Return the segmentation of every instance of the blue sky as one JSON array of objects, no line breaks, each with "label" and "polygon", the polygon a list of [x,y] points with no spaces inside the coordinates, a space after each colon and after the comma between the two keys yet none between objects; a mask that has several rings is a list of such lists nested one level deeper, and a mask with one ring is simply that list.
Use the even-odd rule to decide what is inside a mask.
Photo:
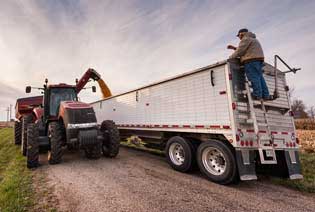
[{"label": "blue sky", "polygon": [[[225,48],[227,44],[237,45],[238,41],[235,35],[239,28],[246,27],[256,33],[263,46],[267,62],[272,63],[273,54],[279,54],[293,66],[301,67],[302,71],[295,75],[291,74],[287,76],[288,84],[294,88],[294,97],[303,99],[309,107],[315,105],[315,99],[312,93],[315,88],[314,78],[315,34],[315,1],[310,0],[294,1],[285,0],[281,1],[226,1],[186,0],[160,1],[156,0],[84,1],[62,1],[52,0],[48,1],[16,0],[8,1],[0,0],[0,56],[1,60],[0,81],[0,120],[5,119],[5,107],[10,104],[15,104],[16,97],[25,96],[24,89],[26,85],[41,86],[46,77],[52,83],[64,82],[73,83],[75,78],[79,78],[87,68],[92,67],[99,71],[112,90],[114,94],[141,86],[145,84],[226,59],[232,53]],[[81,95],[81,99],[87,101],[97,100],[101,95],[84,91]]]}]

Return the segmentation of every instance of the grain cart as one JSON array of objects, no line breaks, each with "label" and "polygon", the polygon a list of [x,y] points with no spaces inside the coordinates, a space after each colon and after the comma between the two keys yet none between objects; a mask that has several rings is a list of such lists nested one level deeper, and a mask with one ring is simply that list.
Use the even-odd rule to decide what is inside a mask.
[{"label": "grain cart", "polygon": [[[238,61],[229,60],[217,63],[174,77],[92,103],[98,120],[103,120],[105,117],[115,121],[118,126],[122,138],[136,136],[146,142],[147,146],[165,149],[167,160],[171,167],[177,171],[188,172],[196,163],[201,171],[209,180],[222,184],[229,184],[239,179],[244,180],[257,180],[256,169],[259,168],[272,170],[272,174],[277,174],[294,179],[302,179],[298,151],[298,142],[296,135],[294,121],[292,115],[285,77],[285,73],[266,63],[264,67],[264,75],[270,91],[274,93],[277,98],[272,101],[264,102],[251,100],[251,88],[244,74],[243,68]],[[288,66],[294,73],[298,69],[292,69]],[[280,60],[277,55],[276,60]]]},{"label": "grain cart", "polygon": [[[26,153],[27,159],[27,167],[32,168],[38,166],[39,147],[47,145],[49,150],[48,155],[48,160],[50,164],[57,164],[61,162],[62,156],[62,147],[66,146],[71,149],[84,149],[86,157],[96,159],[100,157],[102,152],[104,156],[114,157],[118,154],[119,148],[119,133],[113,121],[109,120],[103,121],[100,127],[97,125],[94,111],[91,105],[78,101],[77,93],[84,88],[90,77],[97,80],[99,77],[94,70],[89,69],[83,77],[76,85],[61,84],[48,85],[48,80],[46,79],[43,88],[35,88],[43,91],[43,104],[39,107],[33,108],[32,113],[32,119],[27,127],[27,149]],[[25,92],[30,93],[32,88],[28,85]],[[110,94],[109,89],[106,93]],[[95,91],[95,87],[91,88]]]},{"label": "grain cart", "polygon": [[43,96],[33,96],[35,97],[31,97],[21,98],[17,99],[15,107],[15,116],[14,133],[14,137],[15,137],[14,141],[16,145],[21,145],[21,151],[24,156],[26,156],[27,144],[27,138],[26,134],[27,130],[27,125],[32,122],[32,113],[33,109],[41,105],[43,100]]}]

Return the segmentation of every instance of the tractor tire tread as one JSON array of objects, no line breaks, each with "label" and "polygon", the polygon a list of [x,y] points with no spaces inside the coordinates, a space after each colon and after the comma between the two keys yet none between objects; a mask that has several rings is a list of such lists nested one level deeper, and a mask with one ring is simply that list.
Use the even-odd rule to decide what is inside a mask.
[{"label": "tractor tire tread", "polygon": [[103,132],[107,131],[107,136],[104,136],[108,139],[104,139],[102,146],[102,151],[104,156],[111,158],[113,158],[117,156],[119,152],[120,142],[120,138],[119,131],[114,121],[110,120],[106,120],[102,122],[101,127],[101,131]]}]

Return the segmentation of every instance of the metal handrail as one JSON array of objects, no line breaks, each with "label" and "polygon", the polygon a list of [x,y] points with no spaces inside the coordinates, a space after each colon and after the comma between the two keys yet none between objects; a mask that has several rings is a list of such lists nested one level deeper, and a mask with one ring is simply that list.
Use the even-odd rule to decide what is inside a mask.
[{"label": "metal handrail", "polygon": [[273,94],[274,98],[275,99],[279,97],[278,88],[277,66],[277,59],[279,59],[289,70],[290,71],[281,72],[285,74],[291,72],[293,72],[294,74],[298,71],[302,69],[300,68],[291,68],[280,56],[276,55],[274,57],[274,65],[275,81],[275,85],[274,96]]}]

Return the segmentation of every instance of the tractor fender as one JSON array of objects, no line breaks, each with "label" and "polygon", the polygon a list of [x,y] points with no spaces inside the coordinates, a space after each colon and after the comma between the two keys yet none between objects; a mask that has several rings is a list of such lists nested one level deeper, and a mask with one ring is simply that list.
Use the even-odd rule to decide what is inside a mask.
[{"label": "tractor fender", "polygon": [[32,112],[33,114],[34,121],[36,122],[42,118],[44,110],[43,112],[43,108],[39,108],[38,106],[38,108],[34,108]]}]

